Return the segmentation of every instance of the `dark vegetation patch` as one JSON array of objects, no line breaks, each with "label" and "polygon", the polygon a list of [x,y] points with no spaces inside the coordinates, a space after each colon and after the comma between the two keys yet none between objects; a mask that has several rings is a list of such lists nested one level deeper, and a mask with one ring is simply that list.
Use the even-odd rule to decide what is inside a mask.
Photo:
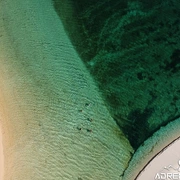
[{"label": "dark vegetation patch", "polygon": [[175,49],[177,50],[174,50],[170,58],[171,61],[170,62],[166,64],[165,70],[168,71],[172,71],[170,72],[175,73],[180,70],[180,49]]},{"label": "dark vegetation patch", "polygon": [[[154,110],[151,108],[147,107],[147,108],[142,111],[143,110],[137,109],[133,110],[128,114],[126,122],[125,119],[122,124],[118,124],[123,131],[126,136],[129,140],[132,146],[135,150],[151,135],[152,135],[152,133],[149,128],[148,120],[151,116]],[[118,116],[120,116],[121,115],[117,115],[116,114],[115,119],[123,118]],[[117,119],[116,122],[118,122]]]}]

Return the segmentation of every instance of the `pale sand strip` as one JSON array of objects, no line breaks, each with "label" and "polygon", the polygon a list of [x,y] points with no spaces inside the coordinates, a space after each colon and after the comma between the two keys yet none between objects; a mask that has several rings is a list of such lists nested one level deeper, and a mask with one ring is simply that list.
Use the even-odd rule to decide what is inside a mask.
[{"label": "pale sand strip", "polygon": [[[176,179],[180,179],[179,173],[180,171],[180,153],[179,155],[180,149],[180,138],[178,138],[166,147],[155,157],[152,160],[139,175],[137,179],[138,180],[145,180],[160,179],[161,176],[161,179],[168,179],[167,177],[169,176],[169,179]],[[168,174],[169,172],[169,175]]]},{"label": "pale sand strip", "polygon": [[[56,14],[49,0],[6,0],[0,2],[0,109],[3,139],[4,161],[4,176],[3,180],[57,180],[61,179],[66,180],[74,180],[80,178],[87,180],[103,179],[104,180],[115,179],[119,180],[120,175],[126,167],[132,151],[132,149],[127,141],[108,112],[91,77],[75,51],[66,34],[59,18]],[[93,118],[93,123],[89,122],[87,118]],[[84,106],[87,102],[90,106]],[[87,129],[93,130],[89,133]]]},{"label": "pale sand strip", "polygon": [[4,157],[3,150],[2,141],[2,137],[1,124],[0,125],[0,180],[3,180],[4,170]]},{"label": "pale sand strip", "polygon": [[[179,130],[180,128],[180,118],[179,118],[174,121],[169,123],[167,126],[163,127],[158,131],[151,137],[145,141],[143,146],[140,146],[134,155],[129,165],[128,169],[127,169],[123,178],[123,180],[130,180],[130,179],[134,180],[137,176],[142,170],[153,158],[156,155],[165,147],[180,136]],[[176,150],[173,151],[176,152]],[[165,163],[164,166],[166,165]]]}]

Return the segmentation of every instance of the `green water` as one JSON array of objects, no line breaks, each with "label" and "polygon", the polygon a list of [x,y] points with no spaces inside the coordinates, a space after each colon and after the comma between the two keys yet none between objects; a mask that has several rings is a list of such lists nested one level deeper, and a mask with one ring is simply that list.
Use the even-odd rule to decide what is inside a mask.
[{"label": "green water", "polygon": [[[176,0],[156,0],[152,1],[142,0],[137,1],[131,0],[108,0],[92,1],[69,1],[73,7],[74,17],[77,21],[72,25],[73,17],[68,17],[64,23],[67,31],[76,49],[99,86],[110,112],[112,116],[129,140],[132,146],[136,149],[149,137],[162,126],[180,116],[180,84],[179,79],[180,71],[180,10],[180,2]],[[58,14],[62,17],[64,14],[59,11],[60,1],[54,0],[54,6]]]}]

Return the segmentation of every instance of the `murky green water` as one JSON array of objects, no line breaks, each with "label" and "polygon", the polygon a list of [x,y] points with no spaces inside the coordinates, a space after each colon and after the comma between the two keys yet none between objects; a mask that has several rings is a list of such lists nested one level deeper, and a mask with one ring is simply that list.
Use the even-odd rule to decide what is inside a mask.
[{"label": "murky green water", "polygon": [[97,83],[101,91],[112,116],[129,140],[132,146],[136,149],[150,136],[161,127],[180,116],[180,84],[179,79],[180,71],[180,22],[179,18],[180,14],[180,3],[176,0],[156,0],[152,1],[142,0],[137,1],[133,0],[125,0],[79,1],[74,2],[68,1],[64,7],[70,6],[72,14],[69,17],[61,8],[63,3],[57,0],[54,0],[54,7],[62,20],[64,16],[64,25],[76,49]]}]

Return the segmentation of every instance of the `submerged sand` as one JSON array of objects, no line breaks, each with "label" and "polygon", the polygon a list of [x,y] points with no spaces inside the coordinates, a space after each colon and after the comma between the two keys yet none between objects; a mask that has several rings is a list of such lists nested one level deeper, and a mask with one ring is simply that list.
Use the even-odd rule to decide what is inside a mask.
[{"label": "submerged sand", "polygon": [[95,84],[86,69],[73,47],[67,35],[59,18],[54,10],[50,0],[39,1],[35,0],[8,0],[0,2],[0,108],[4,162],[4,173],[3,180],[35,180],[50,179],[57,180],[61,179],[65,180],[84,179],[90,180],[99,179],[107,180],[112,179],[121,179],[120,176],[126,167],[131,155],[133,151],[128,141],[119,129],[107,110]]}]

